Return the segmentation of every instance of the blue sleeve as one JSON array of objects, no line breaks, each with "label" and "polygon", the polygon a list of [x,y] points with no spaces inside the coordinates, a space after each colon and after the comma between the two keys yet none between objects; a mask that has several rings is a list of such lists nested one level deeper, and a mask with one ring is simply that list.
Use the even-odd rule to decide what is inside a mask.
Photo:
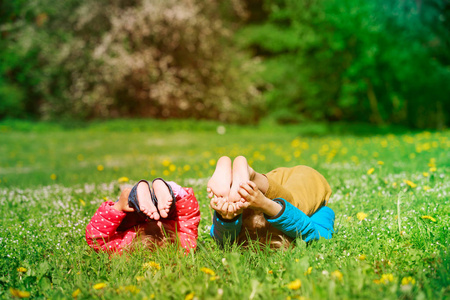
[{"label": "blue sleeve", "polygon": [[242,214],[235,218],[231,220],[227,220],[223,219],[214,211],[213,222],[210,232],[211,237],[217,242],[222,245],[226,241],[233,242],[241,231],[242,223]]},{"label": "blue sleeve", "polygon": [[309,217],[299,209],[283,199],[278,198],[273,200],[283,205],[281,210],[275,217],[269,217],[265,216],[267,221],[273,226],[292,238],[301,238],[306,242],[317,240],[321,237],[328,239],[332,238],[335,216],[333,210],[328,207],[321,207],[316,213]]}]

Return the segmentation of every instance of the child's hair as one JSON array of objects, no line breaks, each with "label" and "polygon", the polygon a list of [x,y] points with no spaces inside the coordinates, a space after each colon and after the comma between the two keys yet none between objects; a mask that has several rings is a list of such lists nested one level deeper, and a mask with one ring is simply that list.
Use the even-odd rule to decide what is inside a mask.
[{"label": "child's hair", "polygon": [[255,241],[259,243],[261,247],[266,247],[268,244],[270,248],[277,249],[286,249],[295,244],[291,242],[294,240],[284,234],[284,233],[272,226],[266,221],[262,212],[258,212],[251,209],[245,209],[243,213],[243,221],[242,228],[237,240],[240,245],[241,243],[244,247],[248,246],[248,240]]},{"label": "child's hair", "polygon": [[169,244],[176,243],[177,239],[175,232],[170,228],[163,224],[163,229],[158,226],[156,221],[150,221],[140,227],[137,233],[138,238],[134,239],[133,243],[130,245],[133,249],[137,246],[133,244],[139,243],[143,245],[143,246],[152,250],[163,247]]}]

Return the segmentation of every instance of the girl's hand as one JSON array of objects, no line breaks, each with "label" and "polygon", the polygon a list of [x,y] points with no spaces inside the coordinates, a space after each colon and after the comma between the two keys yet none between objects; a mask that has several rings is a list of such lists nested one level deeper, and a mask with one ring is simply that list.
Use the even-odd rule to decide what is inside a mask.
[{"label": "girl's hand", "polygon": [[135,210],[128,205],[128,197],[131,191],[131,188],[127,188],[123,190],[122,191],[118,201],[113,205],[113,208],[119,211],[126,212],[134,212]]}]

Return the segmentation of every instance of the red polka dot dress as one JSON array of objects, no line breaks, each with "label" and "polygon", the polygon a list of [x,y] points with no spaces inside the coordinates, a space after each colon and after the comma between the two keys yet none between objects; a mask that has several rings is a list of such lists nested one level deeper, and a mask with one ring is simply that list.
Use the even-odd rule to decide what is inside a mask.
[{"label": "red polka dot dress", "polygon": [[[114,202],[108,201],[101,204],[89,223],[86,228],[86,239],[89,246],[97,251],[117,252],[122,253],[124,247],[130,244],[136,236],[140,225],[145,225],[146,222],[156,222],[152,220],[146,221],[142,218],[130,218],[131,214],[136,215],[136,214],[119,211],[113,208]],[[177,235],[179,241],[179,245],[184,248],[187,254],[192,249],[196,250],[198,235],[198,228],[200,220],[200,212],[198,203],[192,188],[183,188],[169,181],[173,189],[176,199],[176,211],[167,218],[160,218],[161,223],[168,225],[169,228],[173,228]]]}]

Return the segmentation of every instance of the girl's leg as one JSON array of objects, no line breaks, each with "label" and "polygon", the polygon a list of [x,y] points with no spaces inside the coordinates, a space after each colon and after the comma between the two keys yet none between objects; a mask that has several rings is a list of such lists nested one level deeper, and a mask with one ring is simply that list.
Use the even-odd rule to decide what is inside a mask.
[{"label": "girl's leg", "polygon": [[153,203],[150,191],[149,183],[145,181],[140,181],[142,182],[138,183],[137,190],[137,194],[136,196],[139,203],[140,210],[151,219],[158,220],[159,220],[160,216],[157,211],[157,209]]},{"label": "girl's leg", "polygon": [[173,199],[168,187],[164,181],[160,180],[155,180],[152,184],[153,189],[156,197],[158,201],[158,208],[160,215],[161,218],[167,218],[171,207],[172,204],[173,206]]},{"label": "girl's leg", "polygon": [[231,183],[232,179],[231,160],[228,156],[223,156],[217,161],[216,168],[211,178],[208,182],[207,186],[208,196],[209,198],[213,198],[215,196],[221,198],[229,196]]}]

